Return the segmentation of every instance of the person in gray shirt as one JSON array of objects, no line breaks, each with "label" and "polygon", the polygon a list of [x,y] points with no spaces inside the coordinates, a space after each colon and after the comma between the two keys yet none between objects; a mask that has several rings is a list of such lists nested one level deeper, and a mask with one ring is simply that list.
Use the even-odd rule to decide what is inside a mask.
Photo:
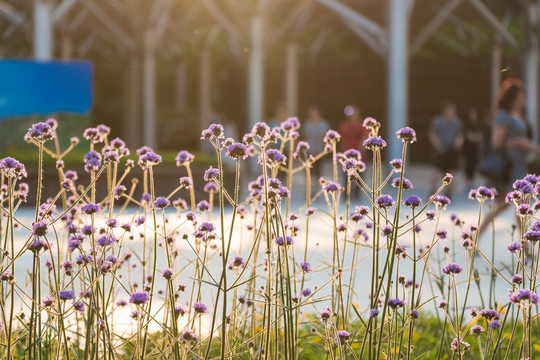
[{"label": "person in gray shirt", "polygon": [[[433,158],[435,169],[432,180],[431,191],[431,195],[435,192],[438,184],[445,173],[451,173],[457,168],[459,152],[463,144],[463,126],[461,120],[458,118],[455,104],[449,100],[444,100],[441,105],[441,114],[434,117],[429,127],[428,138],[435,151]],[[447,196],[451,197],[452,190],[451,183],[447,188]]]},{"label": "person in gray shirt", "polygon": [[[326,133],[330,128],[327,120],[323,118],[321,111],[316,106],[311,106],[308,111],[308,115],[303,127],[303,138],[309,143],[310,147],[309,153],[316,157],[319,154],[324,151],[324,144],[323,139]],[[313,167],[312,172],[316,179],[321,176],[321,171],[323,159],[321,159],[315,163]]]},{"label": "person in gray shirt", "polygon": [[491,135],[491,148],[495,151],[501,151],[505,153],[508,164],[508,173],[506,179],[492,181],[492,185],[497,189],[498,195],[495,199],[495,211],[489,212],[480,226],[480,232],[481,234],[500,212],[506,209],[509,204],[504,201],[507,193],[512,190],[512,185],[516,180],[524,178],[527,174],[527,158],[530,153],[540,154],[540,147],[536,143],[532,141],[528,135],[528,126],[523,116],[523,110],[526,104],[526,90],[523,84],[519,79],[509,78],[502,83],[499,95],[497,113],[493,121]]}]

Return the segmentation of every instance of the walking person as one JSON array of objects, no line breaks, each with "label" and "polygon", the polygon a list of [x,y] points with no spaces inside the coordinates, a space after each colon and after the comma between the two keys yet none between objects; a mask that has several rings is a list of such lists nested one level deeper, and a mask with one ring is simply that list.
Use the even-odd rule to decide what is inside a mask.
[{"label": "walking person", "polygon": [[[323,140],[326,133],[330,128],[328,121],[323,117],[321,111],[315,106],[311,106],[308,111],[307,119],[303,126],[303,138],[309,143],[310,147],[309,153],[315,157],[324,151],[324,144]],[[316,179],[321,178],[324,161],[324,157],[314,163],[312,169],[312,174]]]},{"label": "walking person", "polygon": [[526,90],[522,82],[519,79],[511,78],[504,81],[501,86],[497,106],[497,112],[492,124],[491,139],[491,151],[503,153],[505,161],[504,166],[507,170],[500,179],[490,179],[493,186],[497,189],[498,195],[495,199],[495,210],[487,215],[480,227],[479,231],[482,232],[494,219],[498,214],[507,208],[509,204],[505,203],[505,195],[511,190],[513,182],[526,176],[527,172],[527,160],[528,154],[532,152],[540,155],[540,147],[532,141],[528,135],[528,126],[523,117],[523,112],[526,102]]},{"label": "walking person", "polygon": [[[361,117],[360,109],[354,105],[347,105],[344,110],[346,118],[339,123],[339,132],[341,136],[341,147],[340,151],[344,152],[350,149],[354,149],[360,151],[364,163],[367,159],[367,152],[363,144],[364,140],[368,138],[370,133],[368,129],[363,126],[363,120]],[[356,200],[360,199],[360,190],[354,185],[351,190],[351,199]]]},{"label": "walking person", "polygon": [[480,147],[483,137],[483,130],[479,121],[477,112],[475,109],[471,108],[468,113],[464,128],[464,141],[462,151],[463,156],[464,154],[465,166],[465,170],[467,191],[471,190],[474,186],[474,178],[477,170],[480,152]]},{"label": "walking person", "polygon": [[[435,193],[438,184],[443,176],[447,173],[451,173],[457,168],[459,152],[463,144],[463,127],[460,119],[458,118],[456,106],[452,100],[444,100],[441,104],[441,114],[434,117],[430,125],[428,134],[428,138],[435,151],[433,160],[435,168],[433,175],[431,187],[431,194]],[[451,183],[447,188],[446,196],[451,197],[452,195],[453,186]]]}]

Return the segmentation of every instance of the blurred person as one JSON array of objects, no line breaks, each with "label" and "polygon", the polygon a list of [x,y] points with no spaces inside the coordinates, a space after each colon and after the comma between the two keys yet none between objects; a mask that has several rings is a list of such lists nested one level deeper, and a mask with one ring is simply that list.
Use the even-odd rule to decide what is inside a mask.
[{"label": "blurred person", "polygon": [[474,178],[477,171],[481,144],[483,137],[483,130],[478,118],[478,114],[476,109],[471,108],[468,113],[464,128],[464,141],[462,151],[465,161],[465,170],[467,191],[471,190],[474,186]]},{"label": "blurred person", "polygon": [[491,185],[497,189],[498,195],[495,199],[495,210],[489,213],[484,220],[479,228],[480,234],[490,224],[499,213],[507,208],[509,204],[505,202],[505,195],[512,189],[512,185],[515,180],[521,179],[527,175],[527,156],[532,152],[540,155],[540,147],[530,139],[528,123],[523,118],[523,110],[526,104],[526,90],[521,80],[515,78],[511,78],[504,81],[501,86],[497,104],[497,112],[492,124],[490,144],[493,152],[500,152],[504,154],[506,158],[505,165],[507,169],[503,178],[499,179],[490,179]]},{"label": "blurred person", "polygon": [[[446,173],[452,173],[457,167],[459,152],[463,144],[463,127],[461,121],[457,115],[457,109],[455,103],[450,100],[443,100],[441,104],[441,113],[433,118],[429,127],[428,138],[435,151],[433,160],[435,168],[433,175],[430,194],[434,194],[441,179]],[[451,197],[453,188],[453,182],[447,188],[446,196]]]},{"label": "blurred person", "polygon": [[[309,153],[315,157],[324,151],[324,144],[323,139],[326,133],[330,128],[328,121],[323,117],[321,111],[315,106],[311,106],[308,111],[307,119],[306,120],[302,127],[302,134],[304,139],[309,143],[310,147]],[[321,176],[321,172],[323,165],[324,157],[314,163],[312,170],[312,174],[317,179]]]},{"label": "blurred person", "polygon": [[[354,105],[347,105],[344,110],[346,118],[339,123],[339,132],[341,136],[341,152],[351,149],[355,149],[360,151],[363,160],[365,163],[367,156],[367,152],[363,145],[364,140],[369,137],[370,131],[363,126],[363,120],[361,116],[360,109]],[[359,199],[361,194],[360,189],[354,185],[351,188],[351,199]]]},{"label": "blurred person", "polygon": [[354,149],[359,150],[362,154],[362,158],[365,159],[366,155],[366,150],[363,146],[363,141],[369,137],[369,130],[363,126],[363,120],[361,117],[360,109],[354,105],[347,105],[344,110],[346,118],[339,123],[339,132],[341,136],[341,152],[345,151],[349,149]]},{"label": "blurred person", "polygon": [[282,102],[280,102],[276,104],[274,117],[270,119],[268,124],[271,128],[278,127],[280,126],[282,122],[286,121],[289,116],[287,107],[286,103]]}]

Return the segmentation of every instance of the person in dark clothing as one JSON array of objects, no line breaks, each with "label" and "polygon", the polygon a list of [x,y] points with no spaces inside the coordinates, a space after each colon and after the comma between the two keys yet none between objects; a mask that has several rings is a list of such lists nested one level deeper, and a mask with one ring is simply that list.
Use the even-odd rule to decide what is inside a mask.
[{"label": "person in dark clothing", "polygon": [[[449,100],[444,100],[441,105],[441,114],[434,117],[429,128],[428,138],[435,151],[434,155],[434,165],[436,169],[433,175],[431,189],[431,194],[435,193],[437,185],[445,173],[451,173],[456,169],[459,152],[463,144],[463,127],[461,121],[457,115],[457,110],[455,104]],[[447,188],[447,196],[451,197],[452,187],[452,183]]]},{"label": "person in dark clothing", "polygon": [[462,151],[465,161],[465,172],[468,191],[474,187],[474,179],[477,169],[479,158],[480,146],[483,138],[482,129],[478,117],[477,111],[474,109],[470,109],[465,123],[464,132],[464,141]]}]

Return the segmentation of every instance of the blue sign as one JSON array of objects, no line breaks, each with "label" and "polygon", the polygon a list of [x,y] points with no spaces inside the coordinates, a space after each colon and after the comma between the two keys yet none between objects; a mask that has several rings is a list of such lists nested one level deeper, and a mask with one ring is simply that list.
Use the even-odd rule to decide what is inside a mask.
[{"label": "blue sign", "polygon": [[56,113],[75,113],[84,114],[88,113],[92,105],[92,66],[90,62],[83,61],[69,62],[40,62],[28,60],[0,60],[0,119],[14,116],[45,115]]}]

